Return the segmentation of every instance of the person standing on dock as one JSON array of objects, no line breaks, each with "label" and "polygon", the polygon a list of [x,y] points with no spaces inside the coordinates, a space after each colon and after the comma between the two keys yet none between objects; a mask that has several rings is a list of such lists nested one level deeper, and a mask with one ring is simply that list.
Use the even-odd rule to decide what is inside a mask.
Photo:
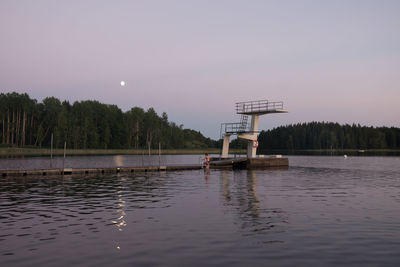
[{"label": "person standing on dock", "polygon": [[210,164],[210,157],[207,152],[206,154],[205,152],[205,156],[204,160],[203,165],[205,168],[209,168]]}]

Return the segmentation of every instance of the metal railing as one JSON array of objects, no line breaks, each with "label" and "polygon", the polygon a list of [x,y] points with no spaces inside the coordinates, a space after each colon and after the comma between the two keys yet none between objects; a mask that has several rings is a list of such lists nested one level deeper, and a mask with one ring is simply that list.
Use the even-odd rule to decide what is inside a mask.
[{"label": "metal railing", "polygon": [[242,123],[222,123],[221,126],[221,133],[236,133],[245,132],[247,128],[247,125],[243,125]]},{"label": "metal railing", "polygon": [[257,101],[252,101],[240,102],[236,103],[236,110],[237,114],[238,114],[261,113],[270,111],[283,109],[283,103],[282,101],[276,102],[270,102],[267,100],[259,100]]},{"label": "metal railing", "polygon": [[241,115],[241,118],[239,123],[222,123],[221,126],[220,135],[222,139],[223,135],[223,134],[228,133],[232,134],[239,133],[247,132],[248,130],[248,115]]}]

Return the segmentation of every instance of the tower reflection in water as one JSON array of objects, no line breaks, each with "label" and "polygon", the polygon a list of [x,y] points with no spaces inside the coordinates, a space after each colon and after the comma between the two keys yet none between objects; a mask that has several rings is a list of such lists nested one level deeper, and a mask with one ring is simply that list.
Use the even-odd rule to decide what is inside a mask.
[{"label": "tower reflection in water", "polygon": [[[273,207],[268,201],[268,189],[265,185],[269,183],[262,183],[262,186],[258,186],[257,173],[261,174],[262,179],[267,179],[271,178],[264,171],[250,170],[240,170],[236,171],[226,170],[221,170],[221,177],[222,195],[226,206],[233,215],[235,224],[237,224],[244,235],[254,235],[269,234],[272,238],[271,234],[284,232],[287,225],[287,217],[284,211],[279,207]],[[274,240],[269,240],[265,242],[279,242],[279,235],[273,235]],[[261,200],[257,192],[260,191],[262,196]]]}]

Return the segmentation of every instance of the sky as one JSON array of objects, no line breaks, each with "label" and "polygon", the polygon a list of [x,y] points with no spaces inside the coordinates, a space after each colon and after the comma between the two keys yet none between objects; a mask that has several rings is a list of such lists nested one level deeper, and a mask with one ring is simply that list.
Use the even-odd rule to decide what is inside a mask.
[{"label": "sky", "polygon": [[[221,123],[241,120],[234,110],[236,102],[265,99],[284,102],[284,107],[290,113],[265,115],[260,118],[260,131],[284,125],[315,121],[324,121],[372,126],[400,126],[400,1],[339,0],[335,1],[309,0],[278,1],[256,0],[158,0],[129,1],[107,0],[72,0],[66,1],[48,0],[0,0],[0,89],[3,93],[15,91],[28,94],[39,101],[50,95],[67,101],[96,100],[106,104],[115,104],[125,111],[137,106],[147,109],[153,107],[159,115],[166,111],[170,121],[198,131],[211,138],[218,138]],[[125,80],[125,87],[119,84]]]}]

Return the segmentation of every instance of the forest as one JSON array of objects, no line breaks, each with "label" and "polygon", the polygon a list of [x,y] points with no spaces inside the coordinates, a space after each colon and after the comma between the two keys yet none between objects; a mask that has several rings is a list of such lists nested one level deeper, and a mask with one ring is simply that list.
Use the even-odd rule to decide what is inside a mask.
[{"label": "forest", "polygon": [[[47,97],[41,103],[25,94],[13,93],[0,93],[0,142],[2,147],[50,147],[52,134],[54,148],[63,148],[65,141],[70,149],[132,149],[157,148],[160,143],[163,149],[191,149],[222,148],[222,140],[217,141],[205,137],[198,131],[187,129],[168,120],[168,116],[164,111],[160,117],[152,107],[147,110],[138,107],[134,107],[124,112],[115,105],[103,104],[95,100],[77,101],[71,104],[67,101],[62,102],[54,97]],[[278,127],[271,130],[261,131],[259,137],[259,150],[295,150],[318,149],[400,149],[400,128],[374,127],[323,122],[312,122]],[[234,139],[231,143],[231,148],[246,148],[246,141]]]},{"label": "forest", "polygon": [[13,93],[0,93],[0,139],[2,147],[50,147],[52,135],[54,148],[63,148],[65,141],[68,148],[77,149],[124,149],[158,148],[159,144],[165,149],[190,149],[213,148],[218,147],[218,142],[204,136],[198,131],[183,128],[183,126],[169,121],[165,112],[159,116],[154,109],[150,108],[146,111],[138,106],[124,112],[115,105],[103,104],[95,100],[77,101],[71,104],[67,101],[62,102],[54,97],[47,97],[41,103],[25,94]]},{"label": "forest", "polygon": [[368,127],[354,124],[350,125],[341,125],[337,123],[319,122],[312,122],[310,123],[305,123],[278,127],[274,129],[261,132],[259,136],[259,149],[264,150],[294,150],[317,149],[400,149],[400,128],[390,127]]}]

